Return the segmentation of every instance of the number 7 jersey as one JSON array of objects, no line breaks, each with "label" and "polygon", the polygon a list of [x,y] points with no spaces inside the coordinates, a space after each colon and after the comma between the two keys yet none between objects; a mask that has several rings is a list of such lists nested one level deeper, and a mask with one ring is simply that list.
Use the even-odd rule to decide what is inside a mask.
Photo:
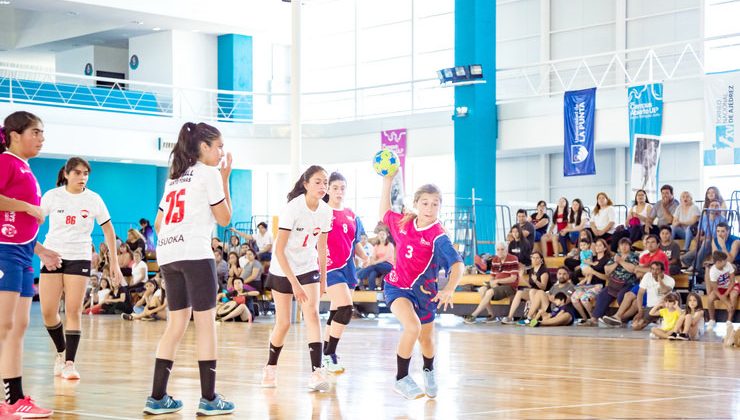
[{"label": "number 7 jersey", "polygon": [[385,281],[389,284],[402,289],[410,289],[422,285],[431,280],[436,281],[440,269],[448,270],[455,263],[463,261],[454,248],[439,220],[424,228],[417,228],[415,219],[400,226],[403,215],[390,210],[384,215],[383,222],[387,225],[396,244],[396,263],[392,271],[385,277]]},{"label": "number 7 jersey", "polygon": [[162,265],[177,261],[213,259],[214,255],[210,245],[213,226],[216,221],[211,209],[225,200],[222,179],[218,168],[206,165],[200,161],[185,171],[179,179],[168,179],[165,184],[164,193],[159,205],[159,210],[163,212],[158,234],[157,249],[157,262]]}]

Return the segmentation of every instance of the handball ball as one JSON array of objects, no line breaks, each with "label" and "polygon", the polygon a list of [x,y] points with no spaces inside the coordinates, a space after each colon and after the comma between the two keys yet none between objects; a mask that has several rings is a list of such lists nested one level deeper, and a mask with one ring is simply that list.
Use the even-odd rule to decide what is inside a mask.
[{"label": "handball ball", "polygon": [[400,160],[396,153],[389,149],[383,149],[375,154],[373,161],[373,167],[377,174],[383,176],[392,175],[396,173],[400,165]]}]

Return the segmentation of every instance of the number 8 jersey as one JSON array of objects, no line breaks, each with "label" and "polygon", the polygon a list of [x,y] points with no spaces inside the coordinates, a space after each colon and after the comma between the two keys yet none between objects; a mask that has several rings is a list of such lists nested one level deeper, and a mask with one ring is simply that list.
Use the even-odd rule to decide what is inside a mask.
[{"label": "number 8 jersey", "polygon": [[210,245],[213,226],[216,221],[211,208],[225,200],[222,179],[218,168],[206,165],[201,162],[197,162],[183,173],[179,179],[167,179],[159,208],[163,213],[158,234],[157,249],[157,260],[160,266],[177,261],[215,259]]}]

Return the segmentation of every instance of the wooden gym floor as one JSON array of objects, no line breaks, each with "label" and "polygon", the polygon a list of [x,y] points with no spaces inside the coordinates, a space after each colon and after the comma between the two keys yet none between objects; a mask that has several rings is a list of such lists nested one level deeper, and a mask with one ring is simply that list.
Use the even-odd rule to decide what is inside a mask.
[{"label": "wooden gym floor", "polygon": [[[218,326],[220,340],[217,390],[236,403],[235,419],[481,419],[678,418],[682,417],[715,419],[740,417],[740,350],[723,348],[720,340],[725,325],[717,326],[718,334],[709,333],[702,342],[675,342],[647,340],[647,332],[636,333],[623,329],[600,329],[583,327],[531,328],[485,324],[463,325],[459,317],[445,315],[437,321],[437,351],[436,366],[440,387],[438,399],[406,401],[392,391],[398,325],[392,317],[353,321],[338,348],[347,372],[336,377],[335,389],[326,393],[308,393],[305,387],[310,369],[303,328],[297,324],[290,331],[280,362],[277,389],[265,390],[258,386],[265,361],[272,318],[261,316],[255,324],[227,323]],[[138,419],[150,389],[156,343],[164,328],[165,322],[125,322],[114,316],[83,316],[83,334],[78,356],[81,381],[66,381],[52,377],[53,348],[42,323],[38,305],[34,304],[27,338],[24,376],[25,390],[42,406],[56,410],[55,419]],[[169,386],[169,393],[185,403],[182,413],[158,418],[193,418],[200,394],[192,324],[182,343]],[[412,363],[412,375],[420,382],[421,358],[417,350]]]}]

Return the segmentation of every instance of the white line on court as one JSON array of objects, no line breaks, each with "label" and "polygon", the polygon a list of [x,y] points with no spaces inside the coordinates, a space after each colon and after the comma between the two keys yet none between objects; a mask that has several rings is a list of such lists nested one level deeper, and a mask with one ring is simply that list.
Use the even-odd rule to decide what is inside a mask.
[{"label": "white line on court", "polygon": [[54,410],[55,414],[59,413],[61,414],[76,415],[82,418],[86,418],[90,417],[107,419],[120,420],[139,420],[142,418],[140,417],[135,418],[129,417],[115,416],[84,412],[78,411],[72,411]]}]

